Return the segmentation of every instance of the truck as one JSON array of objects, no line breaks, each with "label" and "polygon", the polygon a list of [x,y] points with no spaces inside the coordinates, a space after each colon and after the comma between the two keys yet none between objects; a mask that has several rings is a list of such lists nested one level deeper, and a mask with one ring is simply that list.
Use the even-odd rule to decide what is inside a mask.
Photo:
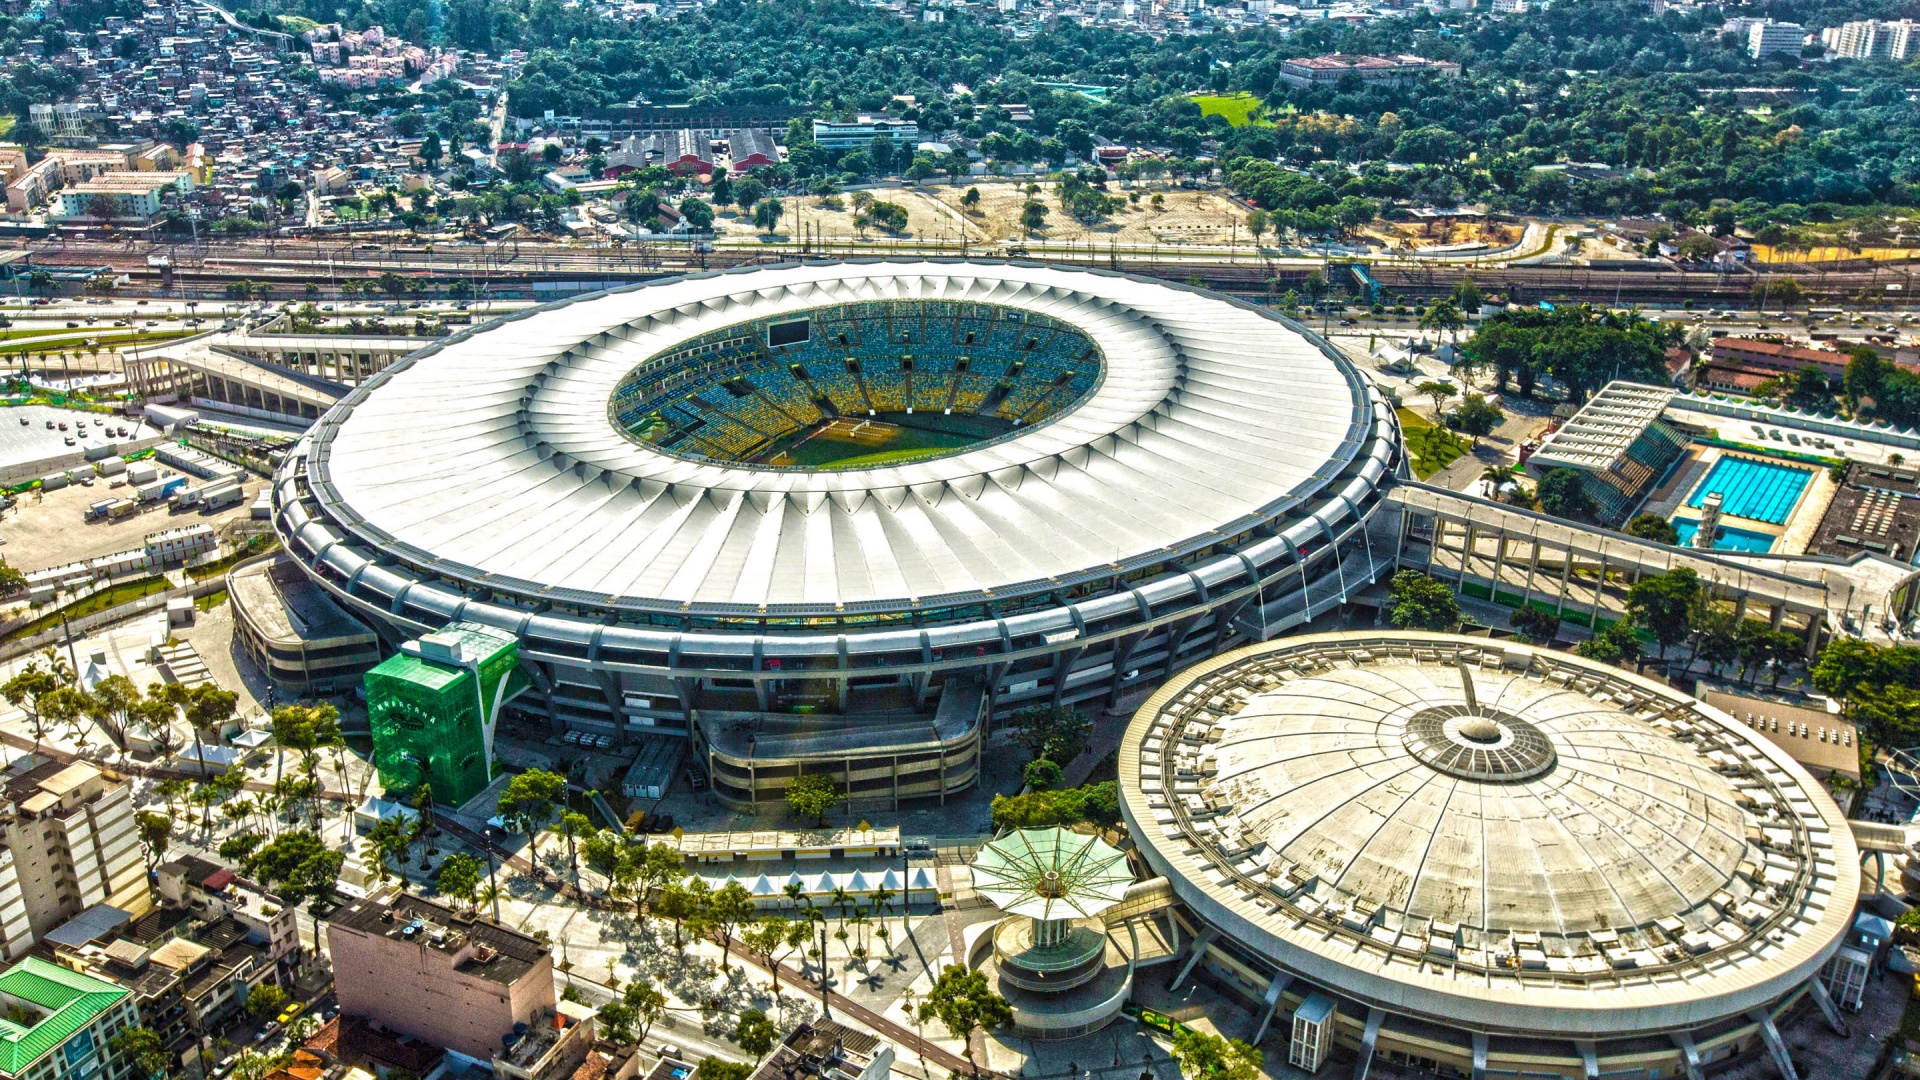
[{"label": "truck", "polygon": [[200,498],[200,507],[203,512],[217,511],[244,502],[246,495],[242,486],[236,482],[207,491]]},{"label": "truck", "polygon": [[156,479],[135,488],[138,499],[142,502],[152,502],[167,499],[175,493],[186,488],[188,480],[186,476],[174,476],[166,478]]},{"label": "truck", "polygon": [[134,515],[139,509],[139,505],[136,501],[128,499],[122,499],[113,501],[107,512],[108,519],[115,521],[123,520]]},{"label": "truck", "polygon": [[88,507],[85,516],[86,520],[98,520],[106,518],[110,510],[119,500],[107,499],[92,504]]}]

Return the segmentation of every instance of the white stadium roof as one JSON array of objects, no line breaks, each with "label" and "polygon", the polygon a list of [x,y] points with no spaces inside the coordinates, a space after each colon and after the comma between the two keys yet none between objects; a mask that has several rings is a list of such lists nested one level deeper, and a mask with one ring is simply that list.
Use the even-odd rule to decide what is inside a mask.
[{"label": "white stadium roof", "polygon": [[1285,968],[1398,1012],[1512,1032],[1596,1037],[1696,1026],[1765,1006],[1811,976],[1842,942],[1859,888],[1852,834],[1837,805],[1787,753],[1722,713],[1652,681],[1565,654],[1442,635],[1388,632],[1304,636],[1251,647],[1204,662],[1170,681],[1139,709],[1122,742],[1118,772],[1124,810],[1148,860],[1204,919]]},{"label": "white stadium roof", "polygon": [[[1160,558],[1228,538],[1325,483],[1371,434],[1372,405],[1362,384],[1305,338],[1253,309],[1188,289],[1117,275],[999,263],[883,262],[794,266],[675,279],[534,310],[443,342],[391,367],[349,396],[317,429],[309,467],[328,515],[407,559],[523,593],[556,590],[702,606],[837,605],[959,595],[1003,596],[1058,587],[1057,579],[1151,553]],[[940,458],[863,471],[796,471],[691,459],[635,443],[609,420],[609,398],[624,375],[651,358],[696,335],[779,314],[849,302],[893,299],[986,303],[1040,312],[1079,327],[1104,353],[1104,376],[1083,402],[1021,434]]]}]

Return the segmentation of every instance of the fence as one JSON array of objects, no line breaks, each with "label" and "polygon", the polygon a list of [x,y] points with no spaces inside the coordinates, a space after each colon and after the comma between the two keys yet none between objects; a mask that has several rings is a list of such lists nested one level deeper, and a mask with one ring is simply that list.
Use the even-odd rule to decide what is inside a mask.
[{"label": "fence", "polygon": [[1676,395],[1670,407],[1706,413],[1764,425],[1778,425],[1840,438],[1916,449],[1920,449],[1920,429],[1899,429],[1889,425],[1866,424],[1799,410],[1779,408],[1715,397]]},{"label": "fence", "polygon": [[157,609],[162,609],[168,600],[182,597],[199,598],[225,589],[224,578],[216,577],[208,580],[154,594],[89,615],[71,619],[66,629],[55,628],[24,638],[0,644],[0,663],[39,651],[44,648],[64,644],[69,629],[76,640],[90,631],[138,616]]},{"label": "fence", "polygon": [[[23,480],[38,479],[47,475],[92,463],[86,460],[84,450],[77,450],[27,462],[0,467],[0,486]],[[122,457],[169,441],[169,437],[162,435],[140,440],[115,444],[117,452]]]}]

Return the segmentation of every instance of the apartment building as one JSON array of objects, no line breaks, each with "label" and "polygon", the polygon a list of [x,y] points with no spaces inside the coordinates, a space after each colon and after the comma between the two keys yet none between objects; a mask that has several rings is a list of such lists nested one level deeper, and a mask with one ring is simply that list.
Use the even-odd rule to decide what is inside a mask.
[{"label": "apartment building", "polygon": [[1800,24],[1789,22],[1778,22],[1768,19],[1751,25],[1747,32],[1748,52],[1753,59],[1760,59],[1773,54],[1786,53],[1797,57],[1801,54],[1806,36],[1805,28]]},{"label": "apartment building", "polygon": [[11,776],[5,782],[5,805],[0,811],[0,942],[7,960],[19,957],[52,930],[96,904],[106,903],[138,916],[152,908],[128,782],[80,761],[70,765],[48,762]]},{"label": "apartment building", "polygon": [[9,1022],[0,1025],[0,1078],[24,1080],[132,1080],[140,1072],[132,1061],[121,1061],[111,1050],[110,1041],[116,1034],[139,1023],[129,990],[36,958],[27,958],[0,974],[0,1007],[9,1015]]},{"label": "apartment building", "polygon": [[1920,56],[1920,24],[1910,19],[1896,21],[1866,20],[1851,21],[1822,30],[1822,40],[1829,53],[1836,58],[1867,60],[1875,59],[1903,61]]},{"label": "apartment building", "polygon": [[62,185],[61,161],[56,157],[47,157],[28,167],[21,156],[22,166],[16,176],[10,171],[6,187],[7,209],[14,213],[24,213],[47,200],[50,194]]},{"label": "apartment building", "polygon": [[528,935],[410,895],[389,904],[363,898],[342,908],[330,920],[328,938],[341,1014],[367,1019],[388,1030],[414,1036],[486,1066],[519,1024],[531,1026],[543,1016],[551,1016],[556,1000],[550,949]]}]

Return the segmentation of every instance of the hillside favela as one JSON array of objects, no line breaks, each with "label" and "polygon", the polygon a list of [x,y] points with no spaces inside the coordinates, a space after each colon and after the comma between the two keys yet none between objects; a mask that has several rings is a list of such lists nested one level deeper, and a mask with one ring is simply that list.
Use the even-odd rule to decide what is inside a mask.
[{"label": "hillside favela", "polygon": [[1920,1080],[1920,6],[1901,0],[0,0],[0,1080]]}]

